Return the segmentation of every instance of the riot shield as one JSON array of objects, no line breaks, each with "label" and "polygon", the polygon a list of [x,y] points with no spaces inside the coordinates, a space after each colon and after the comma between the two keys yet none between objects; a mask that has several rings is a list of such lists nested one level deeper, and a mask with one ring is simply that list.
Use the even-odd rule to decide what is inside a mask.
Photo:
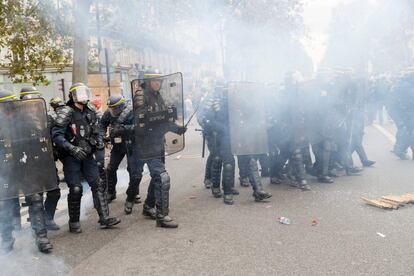
[{"label": "riot shield", "polygon": [[0,155],[2,159],[0,167],[0,200],[14,198],[23,195],[30,195],[41,192],[52,190],[57,188],[57,181],[50,134],[46,110],[46,105],[43,99],[33,99],[29,100],[4,102],[0,103]]},{"label": "riot shield", "polygon": [[[138,158],[143,160],[162,157],[176,153],[184,149],[185,143],[184,134],[180,135],[176,133],[178,126],[184,126],[183,82],[181,73],[177,73],[169,75],[150,78],[133,80],[131,83],[134,115],[135,131],[135,141]],[[159,81],[161,86],[158,92],[150,89],[150,81]]]},{"label": "riot shield", "polygon": [[228,85],[228,104],[229,122],[231,146],[232,153],[235,155],[251,155],[268,153],[268,133],[266,100],[268,92],[262,84],[247,82],[230,82]]}]

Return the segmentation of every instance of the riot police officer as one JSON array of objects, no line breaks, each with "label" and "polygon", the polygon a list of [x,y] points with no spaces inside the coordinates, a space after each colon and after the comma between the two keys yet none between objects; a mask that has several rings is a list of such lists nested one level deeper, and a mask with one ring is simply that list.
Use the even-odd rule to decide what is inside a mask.
[{"label": "riot police officer", "polygon": [[[307,191],[311,189],[307,182],[303,153],[309,145],[306,129],[304,104],[305,100],[303,95],[302,82],[302,77],[299,72],[294,71],[286,74],[282,88],[278,93],[279,99],[275,102],[276,106],[273,111],[271,125],[271,134],[274,144],[271,148],[271,156],[274,158],[272,166],[272,174],[271,183],[278,184],[287,179],[289,184],[302,190]],[[289,171],[285,178],[285,167]]]},{"label": "riot police officer", "polygon": [[59,108],[64,107],[65,105],[62,99],[58,97],[54,97],[53,99],[52,97],[49,103],[52,108],[54,112],[57,112]]},{"label": "riot police officer", "polygon": [[[55,223],[54,218],[57,205],[61,195],[60,187],[56,189],[51,191],[46,192],[46,198],[44,203],[45,215],[45,220],[46,226],[48,230],[56,231],[60,229],[58,225]],[[43,98],[40,92],[34,85],[29,87],[23,87],[20,92],[20,99],[25,100],[37,98]],[[48,121],[49,127],[50,131],[53,125],[55,114],[51,114],[49,111],[48,116]],[[56,103],[56,105],[60,105],[64,102]],[[56,184],[59,185],[59,180]],[[57,180],[59,179],[57,176]]]},{"label": "riot police officer", "polygon": [[[36,244],[40,252],[48,253],[53,247],[48,238],[45,223],[43,199],[43,194],[38,192],[45,191],[47,187],[56,188],[56,183],[52,182],[39,184],[35,183],[30,187],[29,183],[33,183],[33,179],[28,177],[34,172],[29,169],[38,170],[33,166],[36,162],[43,161],[41,154],[43,154],[47,157],[48,153],[44,149],[45,145],[43,143],[49,142],[43,137],[36,137],[37,133],[43,135],[42,130],[42,124],[33,117],[21,111],[16,113],[11,120],[4,118],[11,114],[2,114],[2,118],[0,126],[1,138],[1,142],[0,150],[5,162],[2,171],[2,181],[7,180],[7,186],[2,185],[2,190],[0,194],[0,230],[2,238],[1,249],[5,252],[11,251],[14,245],[13,228],[13,216],[16,217],[16,206],[19,206],[18,194],[22,191],[25,196],[26,203],[29,208],[29,215],[32,228],[35,236]],[[10,91],[0,91],[0,102],[16,101],[17,99]],[[13,128],[7,122],[15,124],[19,123],[21,127]],[[14,173],[8,175],[7,171],[21,171],[25,173]],[[30,115],[38,115],[36,110]],[[44,120],[44,129],[46,129],[46,118]],[[42,181],[38,176],[35,181]],[[35,134],[35,138],[31,140],[32,135]],[[18,121],[13,123],[13,119]]]},{"label": "riot police officer", "polygon": [[403,75],[399,78],[394,87],[391,94],[389,107],[388,109],[393,120],[397,127],[396,140],[393,151],[401,160],[408,160],[407,152],[408,148],[414,149],[414,113],[413,109],[414,99],[414,93],[412,88],[414,87],[414,71],[403,72]]},{"label": "riot police officer", "polygon": [[[174,122],[163,120],[164,116],[155,116],[149,125],[139,123],[138,120],[147,116],[168,112],[172,108],[167,105],[161,93],[162,83],[161,75],[154,71],[145,71],[141,88],[134,91],[134,97],[133,110],[127,111],[120,116],[119,120],[121,124],[121,128],[127,131],[134,131],[135,138],[133,144],[135,160],[139,159],[141,171],[146,162],[150,172],[151,180],[148,189],[147,197],[144,204],[143,215],[153,218],[152,211],[155,206],[156,217],[156,226],[167,228],[175,228],[179,226],[169,215],[169,201],[170,179],[169,175],[165,168],[165,134],[170,131],[179,135],[183,135],[187,129],[183,126],[179,126]],[[126,206],[132,198],[128,199],[128,194]],[[182,89],[181,95],[175,95],[182,97]],[[161,121],[157,120],[162,117]]]},{"label": "riot police officer", "polygon": [[[107,187],[107,198],[109,202],[115,199],[116,197],[117,171],[122,160],[127,154],[127,145],[124,140],[121,133],[119,133],[119,125],[117,121],[123,110],[127,107],[127,103],[122,95],[113,95],[109,97],[107,105],[108,109],[104,113],[100,121],[100,131],[102,136],[105,136],[109,127],[109,138],[108,138],[112,145],[109,164],[106,169]],[[128,170],[130,177],[130,182],[138,181],[138,183],[131,184],[139,186],[141,177],[133,174],[133,169],[128,161]]]},{"label": "riot police officer", "polygon": [[[122,141],[122,143],[118,146],[122,146],[127,158],[127,167],[130,177],[130,181],[126,193],[127,197],[124,206],[124,210],[127,215],[131,214],[134,204],[137,203],[137,197],[139,194],[139,186],[142,178],[144,162],[140,160],[138,155],[136,152],[136,148],[134,130],[134,117],[132,104],[128,104],[123,109],[115,122],[113,122],[113,127],[111,130],[111,136]],[[148,217],[156,220],[155,201],[153,206],[148,208],[148,204],[144,204],[144,209],[143,214]],[[153,183],[149,185],[153,188]],[[111,165],[107,166],[111,168]]]},{"label": "riot police officer", "polygon": [[211,174],[211,169],[213,158],[211,154],[212,142],[212,135],[211,131],[208,126],[207,121],[206,115],[209,107],[211,103],[212,98],[206,90],[207,89],[201,89],[202,93],[204,93],[204,97],[200,100],[200,110],[198,111],[197,120],[199,124],[202,128],[203,142],[203,151],[206,142],[207,148],[209,152],[208,155],[205,168],[204,185],[205,189],[210,189],[212,185]]},{"label": "riot police officer", "polygon": [[[212,193],[215,198],[220,198],[223,196],[224,203],[230,205],[234,204],[233,194],[235,191],[234,187],[235,165],[234,157],[231,151],[228,112],[226,87],[224,81],[225,80],[218,80],[214,92],[213,98],[208,107],[208,112],[206,116],[206,124],[212,132],[212,142],[211,155],[214,157],[211,165],[211,177],[213,184],[211,189]],[[220,182],[222,185],[224,196],[222,194],[220,186]]]},{"label": "riot police officer", "polygon": [[63,164],[63,169],[66,181],[69,188],[68,202],[69,216],[69,230],[73,233],[81,233],[80,214],[81,199],[83,191],[81,180],[82,175],[91,187],[94,205],[99,217],[99,221],[101,228],[106,228],[114,226],[121,221],[117,218],[109,216],[108,204],[105,195],[105,187],[100,178],[96,160],[93,155],[97,150],[102,150],[104,146],[102,137],[99,132],[99,125],[97,111],[93,108],[89,102],[91,95],[89,88],[84,83],[74,83],[69,90],[69,95],[70,99],[65,107],[59,110],[52,130],[53,140],[59,150],[59,157]]}]

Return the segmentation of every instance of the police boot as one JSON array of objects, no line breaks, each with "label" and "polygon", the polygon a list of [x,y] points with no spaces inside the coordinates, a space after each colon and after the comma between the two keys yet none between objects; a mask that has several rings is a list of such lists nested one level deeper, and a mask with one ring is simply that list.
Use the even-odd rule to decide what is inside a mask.
[{"label": "police boot", "polygon": [[363,170],[362,168],[354,167],[347,167],[346,170],[346,175],[349,176],[353,176],[360,175]]},{"label": "police boot", "polygon": [[170,178],[167,172],[160,173],[160,180],[155,182],[155,191],[157,200],[156,207],[156,224],[158,227],[169,228],[177,228],[178,224],[169,216],[169,198],[170,182]]},{"label": "police boot", "polygon": [[106,200],[104,191],[100,190],[98,187],[98,191],[93,192],[93,198],[95,209],[96,209],[99,216],[99,221],[101,230],[102,229],[109,228],[120,223],[120,219],[119,219],[115,217],[110,217],[109,214],[109,210],[107,200]]},{"label": "police boot", "polygon": [[204,185],[206,189],[210,189],[212,186],[212,181],[209,179],[205,179],[204,181]]},{"label": "police boot", "polygon": [[134,201],[135,201],[136,204],[138,204],[142,203],[141,198],[139,194],[137,194]]},{"label": "police boot", "polygon": [[254,191],[253,196],[254,197],[256,202],[259,202],[269,198],[273,195],[263,190],[258,190],[260,191]]},{"label": "police boot", "polygon": [[124,210],[125,214],[126,214],[128,215],[132,213],[132,210],[135,203],[135,199],[134,201],[128,201],[127,199],[124,206]]},{"label": "police boot", "polygon": [[156,225],[157,227],[168,228],[177,228],[178,226],[179,225],[175,222],[173,220],[170,216],[166,215],[164,215],[161,213],[157,213],[156,218]]},{"label": "police boot", "polygon": [[318,181],[318,182],[323,183],[334,183],[334,180],[330,177],[326,175],[320,175],[317,177]]},{"label": "police boot", "polygon": [[239,178],[240,186],[243,187],[248,187],[250,186],[250,182],[248,177],[244,177],[246,178]]},{"label": "police boot", "polygon": [[[142,177],[139,177],[134,176],[130,177],[130,180],[127,191],[126,190],[127,198],[124,206],[124,210],[127,215],[131,214],[133,206],[137,201],[137,196],[139,196],[139,185],[141,181]],[[140,199],[139,197],[139,202],[141,202]]]},{"label": "police boot", "polygon": [[45,222],[47,230],[53,231],[57,231],[61,229],[60,228],[56,223],[54,220],[55,219],[46,219]]},{"label": "police boot", "polygon": [[47,192],[46,199],[44,204],[45,210],[45,221],[47,230],[57,231],[61,228],[55,223],[54,218],[57,205],[61,195],[60,193],[60,189],[58,189]]},{"label": "police boot", "polygon": [[295,183],[294,186],[302,190],[303,191],[310,191],[311,189],[307,181],[308,180],[303,179],[302,180],[298,180],[293,183]]},{"label": "police boot", "polygon": [[251,158],[249,162],[249,180],[252,186],[253,190],[253,198],[254,196],[256,202],[258,202],[271,197],[272,195],[264,190],[262,185],[261,178],[259,174],[259,172],[256,159],[252,158]]},{"label": "police boot", "polygon": [[222,197],[222,193],[220,187],[213,187],[211,188],[212,194],[215,198],[220,198]]},{"label": "police boot", "polygon": [[364,160],[362,163],[363,166],[365,167],[369,167],[373,166],[376,162],[371,160]]},{"label": "police boot", "polygon": [[39,194],[35,194],[29,197],[29,206],[30,212],[32,227],[35,232],[35,238],[36,244],[40,252],[45,253],[49,253],[53,247],[49,240],[47,236],[47,232],[45,222],[44,211],[43,200],[43,196]]},{"label": "police boot", "polygon": [[36,236],[36,244],[40,252],[45,253],[51,253],[49,252],[53,249],[53,245],[52,245],[47,237],[48,236]]},{"label": "police boot", "polygon": [[270,183],[276,185],[280,185],[282,182],[282,180],[278,177],[273,176],[273,177],[270,178]]},{"label": "police boot", "polygon": [[144,204],[143,207],[143,211],[142,213],[144,216],[154,220],[156,220],[156,212],[155,208],[151,207],[146,204]]},{"label": "police boot", "polygon": [[334,178],[339,177],[339,175],[336,169],[334,168],[333,168],[329,170],[328,174],[329,176]]},{"label": "police boot", "polygon": [[81,226],[79,221],[80,219],[80,213],[82,192],[83,192],[82,186],[75,186],[69,188],[69,193],[67,199],[68,204],[69,220],[69,232],[78,234],[82,232]]},{"label": "police boot", "polygon": [[223,202],[228,205],[232,205],[234,204],[233,195],[234,194],[225,194],[223,198]]}]

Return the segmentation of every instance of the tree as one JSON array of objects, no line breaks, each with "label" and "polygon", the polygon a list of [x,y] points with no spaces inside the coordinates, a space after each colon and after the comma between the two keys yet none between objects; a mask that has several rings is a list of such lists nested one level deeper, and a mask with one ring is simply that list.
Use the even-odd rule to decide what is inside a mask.
[{"label": "tree", "polygon": [[56,17],[55,19],[56,9],[49,1],[23,0],[0,0],[0,47],[3,51],[4,55],[0,61],[0,66],[8,69],[8,73],[12,81],[16,83],[23,82],[31,82],[35,84],[43,83],[48,85],[48,81],[43,74],[46,66],[51,66],[61,70],[70,63],[71,57],[71,50],[67,47],[70,42],[70,38],[66,36],[64,32],[57,32]]}]

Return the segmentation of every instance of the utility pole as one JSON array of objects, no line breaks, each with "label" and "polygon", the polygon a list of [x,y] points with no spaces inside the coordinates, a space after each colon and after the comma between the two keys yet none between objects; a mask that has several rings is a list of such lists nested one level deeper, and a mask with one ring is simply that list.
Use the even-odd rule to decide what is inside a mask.
[{"label": "utility pole", "polygon": [[73,0],[75,7],[75,11],[74,15],[75,17],[73,29],[74,31],[74,42],[73,65],[72,82],[82,82],[87,84],[88,70],[88,35],[86,26],[88,25],[89,15],[89,11],[91,0]]},{"label": "utility pole", "polygon": [[[100,19],[99,2],[99,0],[96,0],[95,6],[96,10],[96,16],[97,34],[97,40],[98,52],[98,56],[99,58],[102,50],[101,31],[100,33],[101,28]],[[99,73],[102,73],[101,62],[99,59]]]},{"label": "utility pole", "polygon": [[111,83],[110,74],[110,67],[109,62],[108,49],[106,48],[104,49],[105,57],[105,62],[106,70],[107,80],[108,92],[108,96],[111,96],[111,90],[110,81]]}]

